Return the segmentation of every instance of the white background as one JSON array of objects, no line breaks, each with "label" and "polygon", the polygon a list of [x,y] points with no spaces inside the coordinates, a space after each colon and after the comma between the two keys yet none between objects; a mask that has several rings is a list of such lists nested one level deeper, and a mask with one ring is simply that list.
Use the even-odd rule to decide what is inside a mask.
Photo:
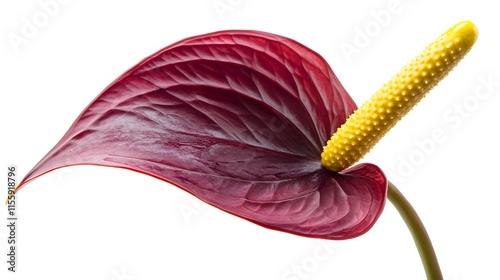
[{"label": "white background", "polygon": [[[323,55],[359,105],[448,27],[462,20],[471,20],[477,25],[480,34],[475,47],[458,67],[436,88],[362,160],[380,165],[417,209],[431,236],[446,279],[500,279],[499,175],[497,159],[500,155],[498,130],[500,81],[498,28],[500,21],[494,1],[412,1],[408,0],[322,1],[207,0],[187,1],[61,1],[48,12],[42,6],[49,1],[2,1],[0,5],[0,96],[1,100],[0,157],[1,178],[7,178],[7,164],[17,164],[20,177],[24,176],[61,137],[84,107],[120,74],[143,58],[163,47],[186,37],[224,29],[254,29],[277,33],[297,40]],[[409,232],[390,203],[373,229],[360,238],[341,242],[324,242],[268,230],[205,205],[179,189],[147,176],[123,170],[90,166],[67,168],[42,176],[18,193],[18,273],[9,273],[5,262],[7,229],[3,221],[0,228],[0,279],[99,279],[112,280],[187,279],[425,279],[423,269]],[[428,144],[435,130],[442,131],[443,140]],[[21,34],[27,22],[38,24],[30,34]],[[481,80],[499,81],[488,92]],[[356,53],[347,56],[342,46],[356,47]],[[483,95],[480,100],[474,93],[478,88]],[[17,44],[12,42],[13,37],[25,39]],[[385,12],[391,16],[380,19]]]}]

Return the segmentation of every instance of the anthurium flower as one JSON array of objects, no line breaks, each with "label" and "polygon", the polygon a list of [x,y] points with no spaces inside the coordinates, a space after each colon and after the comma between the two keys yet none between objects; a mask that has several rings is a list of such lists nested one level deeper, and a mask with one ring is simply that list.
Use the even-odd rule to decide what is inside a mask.
[{"label": "anthurium flower", "polygon": [[[384,90],[353,114],[357,108],[327,63],[320,55],[292,39],[264,32],[231,30],[212,33],[186,39],[171,45],[145,59],[119,77],[87,106],[60,141],[26,176],[17,189],[45,173],[66,166],[86,164],[124,168],[150,175],[175,185],[220,209],[265,227],[304,236],[331,239],[346,239],[361,235],[372,227],[384,208],[388,182],[380,168],[370,163],[355,164],[381,136],[376,131],[385,132],[427,91],[447,72],[440,67],[440,63],[455,64],[470,49],[461,42],[455,42],[455,35],[446,35],[433,49],[432,55],[421,58],[402,76],[388,86],[401,90]],[[422,76],[411,77],[412,71]],[[367,122],[362,114],[370,116]],[[327,146],[323,148],[332,134]]]}]

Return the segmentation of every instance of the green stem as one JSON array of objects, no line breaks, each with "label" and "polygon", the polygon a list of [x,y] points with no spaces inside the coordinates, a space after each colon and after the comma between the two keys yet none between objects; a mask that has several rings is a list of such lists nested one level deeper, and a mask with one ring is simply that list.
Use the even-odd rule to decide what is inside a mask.
[{"label": "green stem", "polygon": [[388,198],[401,215],[412,235],[421,259],[428,279],[437,280],[442,280],[443,278],[436,255],[429,237],[422,222],[421,221],[416,212],[409,202],[399,190],[390,182],[388,184]]}]

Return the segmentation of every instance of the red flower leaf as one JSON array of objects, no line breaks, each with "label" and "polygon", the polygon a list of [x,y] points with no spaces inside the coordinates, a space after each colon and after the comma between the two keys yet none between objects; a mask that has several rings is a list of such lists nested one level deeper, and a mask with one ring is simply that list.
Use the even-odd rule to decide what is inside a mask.
[{"label": "red flower leaf", "polygon": [[189,38],[162,49],[126,72],[103,91],[81,114],[61,140],[28,174],[19,187],[47,172],[64,166],[87,164],[125,168],[144,173],[174,184],[216,207],[266,227],[305,236],[332,239],[354,238],[370,229],[382,211],[385,201],[387,181],[380,169],[372,164],[359,165],[339,173],[331,172],[322,168],[320,158],[322,147],[331,135],[346,119],[356,107],[324,59],[315,52],[288,38],[256,31],[224,31]]}]

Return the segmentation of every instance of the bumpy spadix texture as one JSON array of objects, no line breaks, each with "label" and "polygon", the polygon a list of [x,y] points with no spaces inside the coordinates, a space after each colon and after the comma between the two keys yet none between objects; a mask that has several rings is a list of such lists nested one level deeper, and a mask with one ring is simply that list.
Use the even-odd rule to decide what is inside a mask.
[{"label": "bumpy spadix texture", "polygon": [[461,22],[451,28],[430,45],[417,57],[413,60],[388,82],[354,113],[333,135],[324,148],[322,155],[322,163],[328,170],[339,171],[351,166],[364,156],[388,131],[442,79],[450,72],[472,47],[477,37],[477,29],[471,22]]},{"label": "bumpy spadix texture", "polygon": [[[324,59],[316,53],[295,41],[276,35],[254,31],[223,31],[186,39],[165,48],[147,58],[126,72],[105,89],[80,115],[60,141],[27,175],[18,188],[47,172],[61,167],[80,164],[89,164],[124,168],[150,175],[175,185],[216,207],[265,227],[305,236],[332,239],[344,239],[358,236],[369,230],[382,212],[386,197],[387,181],[381,170],[373,164],[358,165],[339,173],[329,171],[322,167],[319,156],[327,140],[357,107],[346,92]],[[136,193],[141,194],[140,185]]]}]

